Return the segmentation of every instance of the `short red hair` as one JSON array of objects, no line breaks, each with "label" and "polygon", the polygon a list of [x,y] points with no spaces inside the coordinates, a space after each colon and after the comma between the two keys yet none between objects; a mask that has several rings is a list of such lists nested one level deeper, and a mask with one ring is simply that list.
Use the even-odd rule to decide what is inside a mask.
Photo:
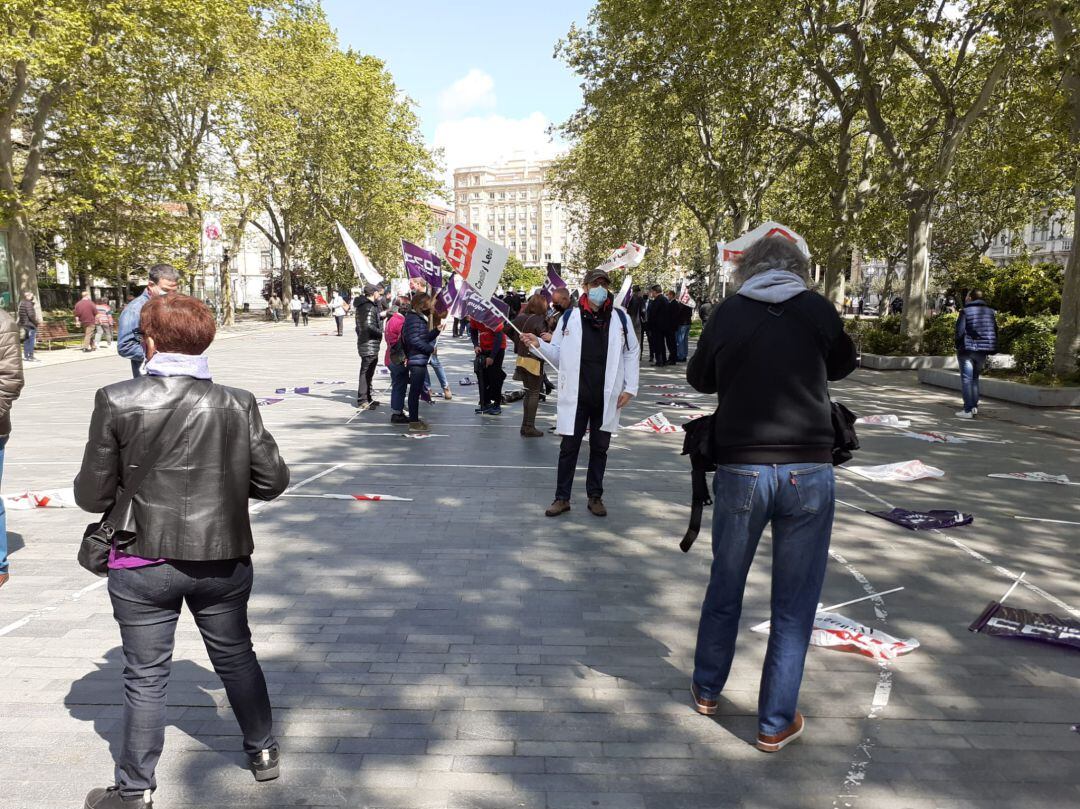
[{"label": "short red hair", "polygon": [[213,315],[205,304],[195,298],[182,294],[172,293],[153,297],[142,308],[140,318],[140,331],[146,336],[153,338],[157,351],[193,355],[203,354],[215,337],[216,327]]}]

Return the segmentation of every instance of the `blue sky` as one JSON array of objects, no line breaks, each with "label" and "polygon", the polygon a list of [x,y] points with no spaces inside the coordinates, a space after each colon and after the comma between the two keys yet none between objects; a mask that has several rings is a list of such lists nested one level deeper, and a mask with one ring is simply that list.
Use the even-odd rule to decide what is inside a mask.
[{"label": "blue sky", "polygon": [[592,4],[586,0],[542,0],[538,3],[520,3],[512,0],[459,3],[400,0],[393,2],[323,0],[324,9],[342,44],[385,60],[400,88],[416,101],[425,137],[432,146],[444,148],[447,168],[520,154],[548,156],[559,149],[543,132],[549,124],[564,121],[581,102],[577,78],[553,56],[555,44],[575,22],[583,25]]}]

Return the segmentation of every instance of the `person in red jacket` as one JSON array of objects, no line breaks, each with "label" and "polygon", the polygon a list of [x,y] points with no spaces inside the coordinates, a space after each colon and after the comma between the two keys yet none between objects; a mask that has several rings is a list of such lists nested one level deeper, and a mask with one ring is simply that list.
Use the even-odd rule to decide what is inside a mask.
[{"label": "person in red jacket", "polygon": [[479,395],[479,406],[474,412],[486,415],[501,415],[502,386],[506,376],[502,368],[507,343],[502,322],[494,330],[477,320],[470,318],[470,334],[476,355],[475,370],[478,379]]},{"label": "person in red jacket", "polygon": [[97,310],[95,304],[91,299],[89,291],[83,291],[81,299],[74,307],[74,315],[84,333],[82,345],[82,351],[86,353],[97,349],[94,343],[94,335],[96,327]]}]

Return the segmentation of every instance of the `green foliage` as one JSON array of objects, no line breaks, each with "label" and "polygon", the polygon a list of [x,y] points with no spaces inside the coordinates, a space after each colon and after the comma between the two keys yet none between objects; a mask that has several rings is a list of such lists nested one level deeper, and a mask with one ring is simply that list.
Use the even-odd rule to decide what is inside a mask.
[{"label": "green foliage", "polygon": [[540,286],[545,281],[546,272],[538,267],[526,267],[516,256],[510,255],[507,264],[501,279],[501,283],[504,288],[523,288],[527,292],[534,287]]},{"label": "green foliage", "polygon": [[866,353],[886,355],[903,356],[913,353],[910,341],[901,331],[902,322],[899,316],[883,316],[873,325],[863,328],[860,334],[861,342],[861,350]]},{"label": "green foliage", "polygon": [[998,338],[998,352],[1004,354],[1014,354],[1017,343],[1027,341],[1035,335],[1053,333],[1057,330],[1059,317],[1049,315],[1026,317],[1020,317],[1005,314],[997,316]]},{"label": "green foliage", "polygon": [[958,313],[940,313],[928,321],[924,332],[922,349],[925,354],[933,356],[951,355],[955,353],[955,332]]},{"label": "green foliage", "polygon": [[1049,374],[1053,370],[1054,354],[1055,332],[1046,320],[1028,319],[1029,327],[1015,339],[1012,345],[1016,369],[1024,374]]},{"label": "green foliage", "polygon": [[1001,269],[994,278],[990,302],[999,311],[1022,316],[1053,315],[1060,312],[1063,281],[1063,269],[1059,264],[1047,263],[1033,265],[1022,262],[1014,262]]}]

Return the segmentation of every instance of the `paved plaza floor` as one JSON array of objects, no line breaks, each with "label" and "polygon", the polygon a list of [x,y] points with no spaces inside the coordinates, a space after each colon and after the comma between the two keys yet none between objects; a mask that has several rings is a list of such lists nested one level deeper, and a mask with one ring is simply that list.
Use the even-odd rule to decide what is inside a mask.
[{"label": "paved plaza floor", "polygon": [[[930,444],[877,428],[863,428],[858,465],[918,459],[945,470],[944,479],[905,484],[870,483],[840,471],[836,525],[823,602],[835,603],[902,586],[904,591],[842,609],[842,613],[922,647],[889,665],[842,652],[811,648],[801,697],[807,735],[777,756],[754,750],[757,688],[766,639],[747,628],[767,617],[770,567],[767,538],[750,575],[734,671],[715,720],[699,716],[687,705],[697,617],[711,559],[707,532],[687,556],[677,549],[689,515],[690,478],[680,436],[622,431],[613,441],[606,483],[607,519],[586,512],[581,465],[571,512],[556,520],[542,516],[553,495],[558,438],[520,439],[520,405],[507,406],[501,418],[474,415],[476,388],[457,384],[472,369],[467,342],[445,338],[441,350],[456,399],[423,406],[433,437],[419,440],[388,424],[388,377],[380,377],[382,409],[355,415],[356,347],[319,319],[306,330],[281,325],[218,343],[210,351],[215,380],[271,397],[277,387],[310,386],[310,395],[287,394],[262,412],[291,467],[295,494],[391,494],[412,502],[353,502],[295,497],[252,506],[257,577],[250,610],[257,651],[267,674],[284,758],[281,780],[258,786],[244,769],[238,729],[189,615],[179,625],[156,807],[379,807],[407,809],[671,809],[765,808],[1000,809],[1080,806],[1079,653],[1061,647],[971,634],[967,625],[1024,570],[1028,576],[1008,601],[1018,607],[1080,618],[1080,531],[1075,526],[1017,521],[1015,515],[1080,521],[1080,488],[989,478],[991,472],[1042,471],[1080,478],[1080,414],[986,402],[977,422],[955,421],[956,396],[917,385],[910,374],[860,371],[833,389],[856,413],[895,413],[918,427],[1008,443]],[[87,789],[110,783],[120,707],[119,636],[103,586],[75,563],[76,544],[90,516],[72,508],[9,512],[12,579],[0,592],[0,809],[78,809]],[[3,492],[70,486],[80,460],[95,389],[129,374],[126,361],[105,357],[29,370],[6,455]],[[974,512],[974,525],[941,533],[908,532],[858,510],[885,504]],[[623,418],[624,425],[662,410],[678,425],[687,413],[663,405],[662,389],[644,387]],[[643,371],[645,384],[683,383],[681,368]],[[541,407],[543,428],[553,420],[553,403]]]}]

